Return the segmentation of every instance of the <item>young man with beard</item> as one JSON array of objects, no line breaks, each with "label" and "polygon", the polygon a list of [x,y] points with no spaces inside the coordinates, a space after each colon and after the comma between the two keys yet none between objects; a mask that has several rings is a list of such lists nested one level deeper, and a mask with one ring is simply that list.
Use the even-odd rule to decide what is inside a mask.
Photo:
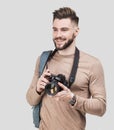
[{"label": "young man with beard", "polygon": [[53,12],[53,41],[55,45],[56,51],[53,56],[48,62],[42,74],[39,79],[39,72],[38,74],[39,67],[40,55],[38,58],[36,64],[34,75],[30,86],[28,90],[26,95],[28,103],[33,106],[39,103],[42,98],[42,105],[40,113],[41,119],[40,123],[39,130],[85,130],[86,124],[86,113],[92,114],[94,115],[103,116],[106,110],[106,94],[105,87],[103,70],[102,66],[100,62],[97,58],[90,55],[82,51],[79,51],[79,60],[76,74],[75,75],[75,79],[73,83],[70,87],[62,83],[58,82],[59,88],[60,86],[62,90],[57,93],[56,95],[52,96],[48,95],[45,91],[45,87],[49,82],[49,78],[52,74],[56,75],[61,74],[65,75],[67,81],[68,81],[72,68],[75,59],[76,59],[75,55],[76,47],[76,38],[79,32],[79,28],[78,25],[79,19],[74,10],[68,7],[63,7]]}]

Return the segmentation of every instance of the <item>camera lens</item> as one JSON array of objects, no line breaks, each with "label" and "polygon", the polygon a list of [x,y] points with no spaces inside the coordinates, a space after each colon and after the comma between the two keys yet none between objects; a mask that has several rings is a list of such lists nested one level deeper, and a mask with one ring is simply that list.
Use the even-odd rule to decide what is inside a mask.
[{"label": "camera lens", "polygon": [[45,87],[45,92],[49,95],[55,96],[53,95],[55,95],[63,89],[58,85],[58,82],[60,82],[67,86],[67,82],[65,77],[66,76],[61,74],[55,75],[52,74],[52,75],[47,78],[49,82]]},{"label": "camera lens", "polygon": [[45,86],[45,90],[48,95],[52,95],[52,96],[56,95],[59,90],[59,87],[57,83],[55,82],[51,82]]}]

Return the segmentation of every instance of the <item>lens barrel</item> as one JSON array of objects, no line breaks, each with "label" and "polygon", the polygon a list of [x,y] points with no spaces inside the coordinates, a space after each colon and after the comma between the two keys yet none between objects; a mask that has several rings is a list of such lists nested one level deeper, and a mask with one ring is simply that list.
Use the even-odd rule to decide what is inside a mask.
[{"label": "lens barrel", "polygon": [[55,95],[63,89],[58,85],[58,82],[60,82],[64,84],[66,86],[67,86],[67,82],[65,76],[66,75],[59,74],[57,75],[52,75],[49,77],[48,78],[49,82],[45,87],[45,92],[49,95],[55,96],[53,95]]},{"label": "lens barrel", "polygon": [[59,85],[58,86],[57,82],[51,82],[45,86],[45,91],[48,95],[52,95],[53,96],[57,94],[61,89]]}]

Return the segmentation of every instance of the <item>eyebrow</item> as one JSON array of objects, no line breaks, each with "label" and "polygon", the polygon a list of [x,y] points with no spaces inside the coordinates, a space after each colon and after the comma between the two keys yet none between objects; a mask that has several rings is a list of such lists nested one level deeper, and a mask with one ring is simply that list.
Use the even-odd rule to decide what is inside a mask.
[{"label": "eyebrow", "polygon": [[[66,29],[73,29],[70,27],[63,27],[59,29],[63,29],[65,28]],[[54,29],[58,29],[57,27],[51,27]]]}]

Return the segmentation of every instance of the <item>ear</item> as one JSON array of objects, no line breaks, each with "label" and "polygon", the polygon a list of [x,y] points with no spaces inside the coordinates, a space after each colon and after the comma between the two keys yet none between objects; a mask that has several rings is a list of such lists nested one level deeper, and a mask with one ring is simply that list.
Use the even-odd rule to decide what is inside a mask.
[{"label": "ear", "polygon": [[79,27],[76,27],[75,32],[74,31],[75,38],[79,33]]}]

